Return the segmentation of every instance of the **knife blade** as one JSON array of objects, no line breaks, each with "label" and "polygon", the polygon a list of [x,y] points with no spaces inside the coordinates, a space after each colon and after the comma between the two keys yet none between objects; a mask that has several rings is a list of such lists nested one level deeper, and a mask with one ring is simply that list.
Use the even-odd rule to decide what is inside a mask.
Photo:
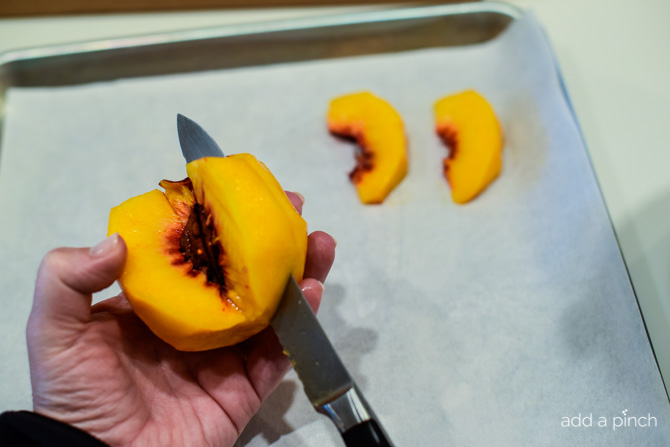
[{"label": "knife blade", "polygon": [[[329,417],[338,429],[347,447],[393,447],[382,426],[348,372],[318,321],[294,277],[290,275],[277,310],[270,323],[277,335],[281,344],[291,360],[308,398],[317,411]],[[192,120],[178,113],[177,118],[178,137],[182,152],[187,163],[205,157],[224,157],[223,151],[204,129]]]},{"label": "knife blade", "polygon": [[202,127],[192,120],[181,114],[177,114],[177,127],[180,146],[184,157],[187,163],[205,157],[225,157],[223,152],[215,141]]},{"label": "knife blade", "polygon": [[346,369],[301,291],[296,279],[292,275],[287,283],[277,311],[271,321],[271,325],[292,362],[308,398],[317,411],[329,417],[338,429],[348,447],[369,447],[373,446],[392,447],[392,444],[379,421]]}]

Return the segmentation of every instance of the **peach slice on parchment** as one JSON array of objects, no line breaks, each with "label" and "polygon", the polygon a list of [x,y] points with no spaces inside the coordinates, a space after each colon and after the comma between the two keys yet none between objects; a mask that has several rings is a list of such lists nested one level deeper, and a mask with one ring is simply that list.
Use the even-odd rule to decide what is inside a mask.
[{"label": "peach slice on parchment", "polygon": [[436,102],[434,107],[436,132],[450,149],[448,157],[444,159],[444,174],[451,187],[453,201],[460,204],[467,203],[483,191],[500,174],[502,161],[503,136],[501,127],[491,106],[482,96],[473,90],[468,90],[463,92],[445,97]]},{"label": "peach slice on parchment", "polygon": [[298,280],[302,279],[307,247],[307,226],[271,172],[254,157],[248,154],[239,154],[226,157],[203,158],[187,163],[188,178],[179,182],[161,181],[165,193],[155,190],[130,199],[110,211],[108,234],[118,232],[126,242],[128,254],[119,282],[134,311],[156,335],[179,350],[201,351],[235,344],[259,332],[267,326],[279,303],[287,279],[292,275]]},{"label": "peach slice on parchment", "polygon": [[400,116],[389,103],[369,92],[361,92],[339,97],[331,101],[327,116],[328,131],[336,135],[355,139],[359,147],[359,152],[356,157],[356,166],[349,176],[356,188],[361,202],[368,204],[381,204],[390,192],[400,183],[407,173],[407,143],[403,123]]}]

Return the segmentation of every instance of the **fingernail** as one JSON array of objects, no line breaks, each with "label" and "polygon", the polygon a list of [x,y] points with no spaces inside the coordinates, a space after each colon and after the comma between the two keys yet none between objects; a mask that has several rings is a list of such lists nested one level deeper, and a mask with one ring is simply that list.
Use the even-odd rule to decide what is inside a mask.
[{"label": "fingernail", "polygon": [[332,238],[334,242],[334,246],[336,247],[338,243],[336,239],[336,237],[335,239],[332,235],[331,238]]},{"label": "fingernail", "polygon": [[118,243],[119,238],[118,233],[114,233],[114,234],[108,237],[94,246],[89,249],[89,254],[93,257],[103,257],[105,256],[114,250]]},{"label": "fingernail", "polygon": [[296,194],[300,199],[303,204],[305,203],[305,198],[302,194],[298,192],[294,192],[294,194]]},{"label": "fingernail", "polygon": [[[310,281],[311,282],[307,282],[307,284],[301,288],[301,291],[304,293],[311,289],[313,289],[314,286],[312,282]],[[325,285],[320,281],[316,280],[322,292],[325,290]]]}]

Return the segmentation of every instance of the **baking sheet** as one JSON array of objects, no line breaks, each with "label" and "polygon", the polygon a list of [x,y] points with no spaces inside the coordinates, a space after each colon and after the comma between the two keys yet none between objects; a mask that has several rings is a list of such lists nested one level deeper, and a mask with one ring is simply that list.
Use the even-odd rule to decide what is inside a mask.
[{"label": "baking sheet", "polygon": [[[128,80],[74,87],[9,90],[0,174],[0,248],[3,254],[1,332],[0,409],[30,408],[30,389],[24,335],[37,265],[45,252],[58,245],[90,246],[105,236],[109,209],[128,198],[155,188],[159,179],[183,179],[185,171],[176,138],[176,112],[197,120],[216,139],[226,153],[251,152],[266,163],[286,189],[301,191],[307,198],[304,215],[311,228],[328,231],[338,239],[336,263],[329,277],[319,318],[396,445],[670,445],[668,403],[631,287],[574,118],[563,96],[551,51],[533,15],[526,15],[495,41],[477,46],[230,70],[208,73]],[[328,102],[333,96],[369,88],[392,103],[404,117],[410,144],[410,174],[382,206],[362,206],[346,175],[353,165],[352,146],[327,135],[324,118]],[[502,121],[506,136],[502,175],[485,193],[467,206],[454,205],[440,170],[446,151],[433,131],[431,107],[437,97],[474,87],[489,99]],[[292,372],[242,434],[239,445],[337,446],[342,444],[332,423],[313,411]],[[627,409],[627,416],[654,416],[658,426],[613,429],[612,419]],[[594,427],[562,427],[563,420],[579,415],[593,417]],[[606,417],[607,427],[597,427],[598,417]],[[95,299],[116,293],[117,286]]]}]

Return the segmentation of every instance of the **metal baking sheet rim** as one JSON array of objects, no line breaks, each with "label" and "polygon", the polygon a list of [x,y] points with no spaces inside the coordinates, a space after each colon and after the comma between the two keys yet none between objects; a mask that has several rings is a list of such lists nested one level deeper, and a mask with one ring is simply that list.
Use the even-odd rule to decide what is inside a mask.
[{"label": "metal baking sheet rim", "polygon": [[521,8],[503,3],[483,1],[478,2],[416,7],[303,18],[220,26],[172,32],[157,33],[124,37],[116,39],[106,39],[58,45],[14,50],[0,54],[0,67],[12,62],[71,54],[116,50],[144,46],[162,45],[238,36],[248,36],[283,31],[293,31],[351,25],[390,21],[404,21],[443,16],[465,15],[479,13],[493,13],[507,16],[512,20],[518,19],[524,13]]},{"label": "metal baking sheet rim", "polygon": [[[393,9],[336,15],[332,15],[252,23],[141,35],[14,50],[0,54],[0,156],[2,152],[2,124],[5,114],[5,95],[8,88],[20,85],[21,78],[13,75],[14,71],[26,68],[35,63],[49,63],[39,68],[43,71],[65,65],[62,58],[70,56],[79,56],[93,58],[98,55],[117,53],[126,54],[139,49],[156,50],[173,47],[177,45],[247,37],[251,39],[281,32],[294,34],[303,31],[312,31],[324,33],[339,27],[372,25],[382,23],[408,23],[419,20],[461,16],[465,17],[480,14],[495,14],[508,20],[503,29],[523,14],[523,10],[515,6],[494,2],[468,3]],[[88,80],[88,82],[111,80],[129,76],[119,76]],[[30,86],[49,86],[61,84],[43,84],[37,83]],[[131,77],[142,77],[141,73]],[[67,85],[77,85],[68,81]],[[201,71],[196,68],[190,71]]]},{"label": "metal baking sheet rim", "polygon": [[[509,22],[504,28],[523,15],[523,10],[515,6],[496,2],[469,3],[414,7],[348,14],[243,24],[137,36],[81,42],[69,44],[14,50],[0,54],[0,164],[2,157],[2,141],[5,113],[5,96],[8,89],[16,84],[7,73],[7,66],[71,55],[82,55],[136,49],[141,47],[154,48],[199,41],[213,40],[237,37],[256,37],[278,32],[294,32],[310,30],[326,32],[329,28],[385,22],[398,22],[440,17],[487,13],[498,14],[509,18]],[[612,230],[617,240],[620,254],[625,266],[629,282],[634,293],[650,346],[669,399],[670,395],[660,368],[634,286],[614,228],[609,210],[605,207]],[[587,146],[558,63],[555,65],[562,92],[585,147]],[[605,204],[601,186],[594,174],[601,198]],[[587,149],[586,154],[593,172],[593,162]]]}]

